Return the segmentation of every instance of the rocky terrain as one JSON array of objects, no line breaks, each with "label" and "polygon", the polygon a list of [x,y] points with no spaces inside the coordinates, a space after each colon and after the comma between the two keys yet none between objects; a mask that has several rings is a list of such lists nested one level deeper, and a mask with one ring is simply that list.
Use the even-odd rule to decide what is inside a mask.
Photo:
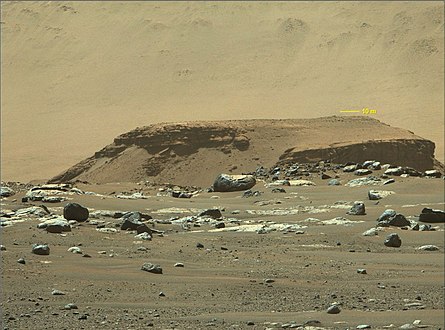
[{"label": "rocky terrain", "polygon": [[291,120],[246,120],[215,122],[194,122],[159,124],[138,128],[115,138],[114,142],[49,181],[54,183],[79,180],[94,183],[127,182],[136,182],[145,179],[160,183],[169,182],[184,185],[205,186],[211,178],[221,173],[240,173],[252,171],[257,164],[272,167],[278,163],[307,162],[315,162],[328,159],[337,163],[350,162],[362,162],[368,159],[378,159],[383,162],[412,167],[422,171],[428,170],[441,165],[434,158],[435,144],[406,130],[389,126],[375,119],[366,116],[344,117],[333,116],[324,118]]},{"label": "rocky terrain", "polygon": [[[444,329],[444,193],[443,174],[436,170],[419,171],[410,167],[384,163],[375,159],[362,162],[335,163],[326,160],[313,163],[285,163],[272,167],[260,166],[245,175],[221,175],[208,181],[205,188],[157,183],[148,181],[93,184],[84,182],[37,185],[3,182],[1,191],[2,329],[265,329]],[[228,145],[216,139],[217,146]]]}]

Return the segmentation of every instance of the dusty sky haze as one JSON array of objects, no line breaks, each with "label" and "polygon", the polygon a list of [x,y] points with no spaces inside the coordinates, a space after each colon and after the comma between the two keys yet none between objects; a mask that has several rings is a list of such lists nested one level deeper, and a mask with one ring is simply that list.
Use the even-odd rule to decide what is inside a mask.
[{"label": "dusty sky haze", "polygon": [[340,114],[339,110],[368,108],[376,110],[375,118],[394,126],[405,128],[437,143],[436,158],[444,161],[444,31],[443,2],[159,2],[18,2],[2,1],[1,28],[1,93],[2,180],[28,180],[52,177],[110,143],[119,134],[140,126],[169,121],[264,118],[305,118]]}]

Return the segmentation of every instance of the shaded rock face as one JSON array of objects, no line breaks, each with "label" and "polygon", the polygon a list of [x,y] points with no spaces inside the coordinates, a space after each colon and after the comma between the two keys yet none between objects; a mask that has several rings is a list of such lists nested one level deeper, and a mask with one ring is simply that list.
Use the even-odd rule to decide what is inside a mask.
[{"label": "shaded rock face", "polygon": [[384,242],[384,245],[388,247],[397,247],[397,248],[401,246],[402,242],[398,234],[394,233],[387,236]]},{"label": "shaded rock face", "polygon": [[287,150],[279,159],[283,162],[299,162],[303,163],[323,160],[328,159],[335,163],[341,163],[346,160],[351,162],[362,163],[366,161],[370,158],[377,159],[381,162],[386,163],[398,164],[415,168],[419,170],[427,170],[434,167],[434,152],[435,146],[433,142],[421,139],[405,139],[401,140],[378,141],[374,140],[361,143],[308,150],[303,151],[291,149]]},{"label": "shaded rock face", "polygon": [[65,172],[51,179],[50,182],[68,182],[94,166],[97,159],[117,157],[127,149],[134,146],[145,150],[154,157],[145,164],[142,169],[146,176],[155,176],[161,173],[165,165],[165,160],[178,156],[188,156],[195,153],[202,148],[213,149],[219,149],[225,153],[230,153],[232,149],[242,151],[248,150],[250,145],[250,141],[248,137],[243,134],[244,130],[238,127],[224,126],[208,124],[209,125],[171,124],[164,124],[138,128],[122,135],[114,139],[114,143],[95,153],[95,155],[77,164]]},{"label": "shaded rock face", "polygon": [[247,190],[253,187],[256,183],[254,176],[250,175],[237,175],[239,176],[234,175],[220,174],[215,180],[213,184],[213,188],[215,192],[227,192],[240,191]]},{"label": "shaded rock face", "polygon": [[89,213],[88,209],[76,203],[68,203],[64,208],[63,215],[65,219],[70,220],[75,220],[81,222],[85,221],[89,218]]},{"label": "shaded rock face", "polygon": [[445,212],[441,210],[434,210],[430,208],[424,208],[419,216],[419,221],[429,223],[444,223],[445,221]]}]

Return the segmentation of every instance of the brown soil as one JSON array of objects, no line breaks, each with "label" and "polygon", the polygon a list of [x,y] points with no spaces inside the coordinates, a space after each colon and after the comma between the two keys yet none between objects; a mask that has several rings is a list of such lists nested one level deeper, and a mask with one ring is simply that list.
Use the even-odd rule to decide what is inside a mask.
[{"label": "brown soil", "polygon": [[[2,243],[8,249],[2,252],[2,310],[5,329],[146,329],[151,322],[155,329],[235,329],[251,329],[280,328],[284,324],[301,324],[309,320],[319,320],[319,327],[331,329],[355,328],[358,324],[369,324],[376,330],[392,324],[396,327],[419,320],[430,329],[444,329],[444,245],[443,224],[436,224],[437,231],[422,232],[390,227],[374,237],[363,237],[362,232],[375,226],[377,217],[387,208],[392,208],[409,217],[418,215],[424,206],[444,209],[444,187],[442,179],[396,178],[396,183],[376,188],[396,192],[377,203],[366,198],[369,187],[328,186],[325,180],[311,177],[317,185],[310,187],[285,187],[286,194],[275,194],[260,182],[253,188],[265,193],[259,197],[241,198],[242,193],[202,193],[190,199],[156,196],[158,188],[128,183],[93,185],[78,185],[80,189],[103,193],[107,198],[83,195],[72,199],[93,210],[136,210],[151,214],[155,219],[165,220],[171,217],[196,214],[198,210],[216,206],[222,208],[226,223],[233,217],[245,221],[269,221],[307,225],[303,234],[276,232],[265,234],[234,232],[212,232],[212,227],[205,225],[186,231],[179,225],[156,223],[155,228],[166,232],[164,237],[155,236],[151,242],[137,241],[131,232],[99,233],[91,222],[78,225],[67,235],[51,234],[36,228],[39,220],[31,220],[2,228]],[[367,216],[346,216],[346,209],[330,209],[328,213],[263,216],[246,213],[248,209],[264,210],[329,205],[339,201],[365,200]],[[355,222],[351,226],[319,224],[304,222],[309,217],[327,220],[338,216],[345,217]],[[150,197],[145,200],[120,200],[108,194],[139,191]],[[384,236],[395,231],[402,239],[402,248],[388,248],[383,245]],[[37,256],[30,253],[32,243],[49,243],[51,250],[50,256]],[[164,271],[160,276],[140,270],[144,262],[159,263]],[[3,209],[12,209],[26,206],[13,200],[22,197],[20,193],[3,201]],[[341,314],[327,315],[326,308],[333,302],[341,303]],[[193,209],[190,213],[158,213],[170,207]],[[67,252],[68,247],[79,246],[91,259]],[[420,251],[415,248],[426,244],[438,245],[439,252]],[[68,311],[62,307],[74,302],[80,309]],[[340,173],[342,183],[356,176]],[[67,293],[62,296],[50,295],[54,288]],[[26,265],[16,263],[21,256],[26,259]],[[405,307],[411,303],[418,303],[425,307]],[[359,268],[367,269],[367,274],[357,274]],[[176,262],[184,263],[184,268],[173,267]],[[102,218],[111,225],[117,220]],[[196,247],[198,241],[204,245],[203,250]],[[257,201],[270,201],[261,207]],[[274,283],[266,284],[264,279],[273,279]],[[78,319],[87,313],[87,320]],[[47,205],[56,208],[64,204]],[[266,322],[278,322],[273,327]],[[147,251],[138,251],[142,245]]]}]

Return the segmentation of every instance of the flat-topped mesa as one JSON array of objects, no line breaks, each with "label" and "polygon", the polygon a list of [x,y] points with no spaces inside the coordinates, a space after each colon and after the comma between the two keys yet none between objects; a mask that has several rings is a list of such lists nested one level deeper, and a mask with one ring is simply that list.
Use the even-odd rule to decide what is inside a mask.
[{"label": "flat-topped mesa", "polygon": [[216,176],[221,173],[236,174],[251,172],[259,165],[270,167],[277,163],[302,162],[313,162],[330,159],[334,162],[343,163],[351,161],[360,162],[372,159],[404,166],[408,166],[421,170],[431,169],[435,166],[434,151],[434,143],[415,135],[409,131],[389,126],[375,119],[364,116],[355,116],[341,117],[334,116],[312,119],[270,120],[243,120],[175,123],[157,124],[138,128],[114,138],[114,142],[49,181],[54,183],[78,180],[96,183],[121,182],[138,182],[144,180],[155,182],[170,182],[181,185],[210,186]]}]

